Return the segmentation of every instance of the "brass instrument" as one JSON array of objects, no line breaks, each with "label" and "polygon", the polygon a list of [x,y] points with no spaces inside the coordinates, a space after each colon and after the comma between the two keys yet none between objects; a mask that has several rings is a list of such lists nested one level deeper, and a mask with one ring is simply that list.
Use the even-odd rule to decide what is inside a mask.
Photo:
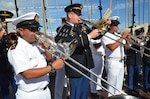
[{"label": "brass instrument", "polygon": [[[74,39],[70,42],[59,43],[55,43],[55,42],[52,37],[49,36],[43,33],[39,32],[36,36],[37,40],[40,40],[42,42],[47,42],[45,43],[49,44],[50,47],[51,48],[46,50],[53,54],[53,56],[55,56],[57,58],[62,57],[62,56],[76,64],[82,68],[86,70],[90,73],[94,75],[105,82],[105,83],[109,84],[109,85],[117,90],[122,94],[126,95],[126,93],[121,90],[119,90],[113,86],[111,85],[106,81],[104,80],[106,79],[101,78],[93,72],[84,66],[80,63],[78,62],[74,59],[70,57],[74,51],[77,45],[77,41],[78,40]],[[69,63],[66,61],[65,60],[65,64],[76,71],[84,76],[88,79],[90,80],[101,87],[108,92],[110,92],[107,89],[99,84],[83,73],[79,70],[74,67]],[[110,94],[114,95],[111,93],[110,93]]]},{"label": "brass instrument", "polygon": [[[145,53],[141,50],[144,50],[145,49],[150,51],[150,48],[146,47],[145,45],[148,39],[149,39],[148,34],[148,24],[147,23],[143,24],[142,24],[138,26],[130,28],[125,29],[128,30],[131,32],[131,41],[130,39],[131,46],[132,44],[140,47],[141,51],[134,49],[137,50],[136,51],[148,57],[150,57],[150,55],[146,53]],[[133,49],[132,47],[129,48]]]},{"label": "brass instrument", "polygon": [[[53,39],[53,38],[43,33],[39,32],[38,33],[37,35],[36,33],[36,39],[41,41],[44,42],[48,43],[50,47],[49,51],[55,56],[59,57],[63,57],[67,59],[67,58],[71,56],[75,50],[77,45],[77,41],[78,40],[74,39],[70,42],[56,43]],[[61,54],[64,53],[65,53],[65,55]]]},{"label": "brass instrument", "polygon": [[[127,31],[131,31],[132,33],[131,38],[132,38],[130,42],[132,44],[134,44],[148,50],[150,50],[150,48],[145,47],[144,45],[146,38],[145,34],[146,35],[148,31],[148,24],[146,23],[147,24],[143,24],[132,28],[128,28],[124,30]],[[105,35],[103,35],[107,32],[108,28],[108,25],[103,22],[105,21],[100,21],[99,19],[99,21],[95,23],[96,22],[92,22],[88,20],[81,19],[82,21],[91,25],[99,29],[102,29],[101,35],[103,36],[107,36]],[[131,48],[131,49],[136,51],[146,56],[150,57],[150,55],[149,55],[134,48],[130,46],[128,47]],[[139,30],[137,29],[140,29],[139,33],[135,33]],[[125,39],[128,40],[130,39]],[[118,36],[117,34],[116,36]],[[111,37],[110,39],[112,39]],[[125,45],[124,43],[123,45]]]},{"label": "brass instrument", "polygon": [[[64,52],[66,51],[63,51],[56,46],[60,46],[61,44],[60,45],[54,42],[51,37],[41,33],[40,34],[44,35],[42,40],[37,34],[37,39],[41,40],[42,41],[47,41],[48,44],[51,45],[51,44],[55,46],[51,46],[49,47],[53,47],[49,49],[51,50],[47,50],[50,51],[48,52],[55,53],[56,50],[57,53],[63,55],[65,57],[67,57],[67,59],[73,62],[82,68],[86,70],[90,73],[94,75],[98,78],[105,82],[107,84],[115,89],[121,93],[122,95],[127,96],[128,96],[126,93],[121,90],[119,90],[115,87],[110,84],[104,79],[100,77],[96,74],[84,66],[80,63],[75,60],[69,56],[67,56],[69,55]],[[86,75],[79,70],[74,67],[66,61],[65,60],[65,64],[69,65],[68,66],[76,71],[87,78],[89,80],[96,84],[106,91],[113,95],[115,95],[110,92],[104,87],[96,82]],[[77,43],[76,40],[73,40],[73,42],[76,42],[74,43],[68,43],[67,46],[69,45],[73,46],[68,48],[70,49],[71,48],[73,48],[73,52],[72,50],[71,53],[74,52],[74,51],[76,47],[76,43]],[[55,54],[53,54],[57,56],[55,57],[58,58],[60,57]],[[43,12],[44,14],[44,9]],[[46,27],[45,30],[46,32]],[[54,52],[53,52],[51,51],[55,51]],[[64,49],[63,47],[62,49]],[[55,49],[53,50],[51,49]]]},{"label": "brass instrument", "polygon": [[13,47],[15,47],[17,43],[18,38],[18,34],[14,32],[12,32],[8,34],[7,33],[6,38],[8,43]]},{"label": "brass instrument", "polygon": [[[45,42],[50,45],[50,49],[46,50],[50,52],[50,53],[54,53],[52,54],[57,58],[61,57],[59,56],[61,55],[65,57],[66,58],[79,66],[95,76],[99,79],[100,79],[105,83],[112,87],[121,93],[121,95],[127,96],[129,97],[133,97],[128,95],[123,91],[118,89],[112,85],[110,84],[104,79],[100,77],[96,74],[90,70],[80,63],[78,62],[74,59],[69,56],[74,52],[74,51],[76,47],[77,42],[76,39],[74,39],[69,43],[70,42],[66,43],[65,41],[64,45],[62,42],[61,44],[57,43],[54,42],[53,38],[43,33],[38,33],[36,36],[37,40],[39,40],[43,42]],[[113,94],[107,90],[108,89],[99,84],[95,81],[85,74],[83,73],[79,70],[74,67],[69,63],[66,61],[65,60],[65,64],[79,73],[84,76],[91,81],[99,86],[103,89],[108,92],[114,96],[114,94]],[[68,47],[67,51],[66,48],[66,47]]]},{"label": "brass instrument", "polygon": [[97,21],[98,22],[93,22],[88,20],[82,19],[81,20],[82,23],[86,23],[93,26],[98,29],[101,29],[102,30],[101,34],[102,36],[105,32],[106,34],[106,32],[108,29],[108,23],[105,22],[109,19],[110,15],[111,17],[112,10],[109,8],[108,8],[105,13],[103,17],[101,17],[103,18]]},{"label": "brass instrument", "polygon": [[126,30],[130,31],[131,33],[131,38],[134,39],[130,42],[134,44],[135,42],[139,44],[138,45],[145,47],[144,46],[145,41],[148,31],[148,24],[146,23],[144,24],[143,24],[129,28],[125,29]]}]

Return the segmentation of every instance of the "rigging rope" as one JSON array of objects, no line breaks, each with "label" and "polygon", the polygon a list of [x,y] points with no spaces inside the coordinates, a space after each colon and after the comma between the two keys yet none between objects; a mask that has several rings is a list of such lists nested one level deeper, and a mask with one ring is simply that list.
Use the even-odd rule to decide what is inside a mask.
[{"label": "rigging rope", "polygon": [[141,16],[140,11],[140,0],[138,0],[138,25],[140,25],[140,14]]},{"label": "rigging rope", "polygon": [[126,22],[127,24],[127,16],[126,18],[127,14],[127,0],[125,0],[125,29],[127,26]]},{"label": "rigging rope", "polygon": [[145,10],[144,12],[145,4],[145,0],[143,0],[143,24],[144,22],[144,14]]},{"label": "rigging rope", "polygon": [[109,0],[109,8],[112,9],[112,0]]},{"label": "rigging rope", "polygon": [[18,14],[18,10],[19,10],[17,5],[17,1],[15,0],[14,0],[15,4],[15,8],[17,17],[20,16]]},{"label": "rigging rope", "polygon": [[148,22],[150,26],[150,0],[148,0],[148,11],[147,9],[148,13]]},{"label": "rigging rope", "polygon": [[86,4],[87,2],[87,7],[88,15],[88,19],[90,19],[89,9],[88,4],[88,0],[85,1],[87,1]]},{"label": "rigging rope", "polygon": [[[50,26],[50,33],[52,33],[52,26],[50,20],[50,13],[49,9],[46,10],[48,11],[46,11],[48,14],[48,22]],[[48,8],[48,2],[48,0],[46,0],[46,8]],[[56,1],[57,1],[58,0],[56,0]]]},{"label": "rigging rope", "polygon": [[43,19],[44,29],[44,33],[47,34],[48,32],[47,31],[46,18],[45,9],[46,11],[44,1],[45,0],[41,0],[42,11]]},{"label": "rigging rope", "polygon": [[99,0],[99,7],[98,5],[100,12],[100,19],[102,19],[102,7],[101,0]]},{"label": "rigging rope", "polygon": [[91,12],[90,16],[91,14],[91,19],[93,19],[93,15],[92,4],[92,0],[90,0],[90,9],[91,7],[90,14]]}]

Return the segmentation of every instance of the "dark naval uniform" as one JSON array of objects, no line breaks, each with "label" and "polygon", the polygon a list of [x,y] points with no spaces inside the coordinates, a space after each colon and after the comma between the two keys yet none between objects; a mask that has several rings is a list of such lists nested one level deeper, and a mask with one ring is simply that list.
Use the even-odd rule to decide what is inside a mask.
[{"label": "dark naval uniform", "polygon": [[[55,37],[55,41],[58,42],[69,42],[74,39],[77,39],[78,43],[76,48],[74,52],[71,56],[71,58],[75,59],[77,61],[89,69],[93,68],[94,66],[93,60],[91,52],[89,45],[89,41],[87,35],[90,31],[89,29],[84,29],[86,28],[81,26],[83,25],[80,25],[72,27],[70,24],[66,23],[60,28],[60,30],[58,32],[57,36]],[[81,74],[69,67],[70,66],[65,65],[66,73],[67,76],[70,77],[78,77],[82,76]],[[74,67],[81,71],[83,73],[87,74],[88,72],[84,69],[79,66],[73,62],[69,61],[71,60],[65,60],[69,63]]]},{"label": "dark naval uniform", "polygon": [[[129,91],[133,91],[131,90],[137,91],[139,89],[138,84],[138,83],[140,79],[139,80],[140,76],[140,72],[142,64],[142,58],[140,53],[131,49],[127,50],[127,60],[126,60],[128,75],[128,81],[127,79],[128,83],[128,87]],[[140,50],[140,47],[135,45],[132,45],[132,47],[137,48],[135,49]]]},{"label": "dark naval uniform", "polygon": [[[144,55],[143,58],[144,74],[144,88],[146,92],[150,91],[150,57]],[[145,49],[144,53],[148,54],[149,55],[150,55],[150,51],[147,49]],[[150,40],[148,40],[146,46],[146,47],[150,48]]]},{"label": "dark naval uniform", "polygon": [[[16,99],[15,97],[15,93],[17,88],[15,87],[17,87],[15,83],[14,76],[14,72],[12,67],[8,61],[7,53],[8,49],[10,46],[10,44],[8,43],[6,35],[3,35],[0,39],[0,90],[1,88],[2,98],[4,99],[8,99],[12,98],[10,96],[9,89],[10,85],[9,84],[13,85],[11,86],[13,90],[12,91],[14,99]],[[7,27],[3,24],[1,23],[4,22],[5,24],[5,19],[7,18],[11,18],[13,15],[13,13],[8,11],[0,11],[0,23],[1,21],[0,31],[3,31],[3,28],[6,32],[7,31]]]}]

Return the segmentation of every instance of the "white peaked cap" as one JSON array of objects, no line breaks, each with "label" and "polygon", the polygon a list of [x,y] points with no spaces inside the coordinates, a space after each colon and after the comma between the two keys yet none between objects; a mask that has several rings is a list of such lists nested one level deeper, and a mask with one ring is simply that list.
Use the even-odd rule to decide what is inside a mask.
[{"label": "white peaked cap", "polygon": [[109,20],[118,20],[119,22],[120,17],[118,16],[114,16],[109,18],[111,19]]},{"label": "white peaked cap", "polygon": [[25,21],[30,20],[34,20],[38,22],[39,20],[40,19],[35,19],[37,15],[39,18],[39,14],[35,12],[30,12],[25,14],[21,16],[20,16],[13,21],[12,24],[15,24],[13,25],[17,26],[17,24],[22,22]]}]

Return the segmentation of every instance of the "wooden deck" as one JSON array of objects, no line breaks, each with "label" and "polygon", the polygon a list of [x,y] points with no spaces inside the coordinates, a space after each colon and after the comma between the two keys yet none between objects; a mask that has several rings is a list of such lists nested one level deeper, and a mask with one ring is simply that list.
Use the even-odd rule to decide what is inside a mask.
[{"label": "wooden deck", "polygon": [[[138,92],[132,92],[132,93],[128,93],[127,90],[126,90],[127,88],[125,87],[123,89],[124,92],[127,93],[127,95],[129,95],[129,96],[134,96],[140,99],[150,99],[150,92],[147,93],[142,90],[141,88]],[[108,94],[106,91],[103,90],[103,91],[98,91],[99,97],[95,98],[94,99],[111,99],[107,97],[107,94]],[[93,98],[91,98],[91,96],[89,95],[89,98],[88,99],[93,99]],[[113,98],[113,99],[120,99],[120,98]],[[125,99],[124,97],[123,99]],[[121,98],[122,99],[122,98]]]}]

